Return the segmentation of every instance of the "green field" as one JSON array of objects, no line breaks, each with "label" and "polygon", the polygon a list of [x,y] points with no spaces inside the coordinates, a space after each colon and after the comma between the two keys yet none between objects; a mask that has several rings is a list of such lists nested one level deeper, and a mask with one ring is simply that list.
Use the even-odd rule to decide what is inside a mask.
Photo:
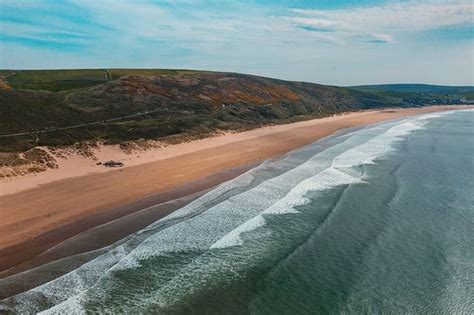
[{"label": "green field", "polygon": [[39,71],[31,70],[23,70],[19,71],[13,70],[6,74],[3,72],[5,82],[13,88],[18,89],[25,89],[42,90],[57,91],[73,89],[87,87],[99,84],[107,81],[108,77],[105,70],[43,70]]},{"label": "green field", "polygon": [[17,89],[46,90],[55,92],[90,87],[96,85],[101,84],[110,80],[114,80],[127,75],[140,76],[174,75],[194,72],[189,70],[148,69],[72,69],[68,70],[0,70],[0,76],[4,76],[4,81],[11,87]]}]

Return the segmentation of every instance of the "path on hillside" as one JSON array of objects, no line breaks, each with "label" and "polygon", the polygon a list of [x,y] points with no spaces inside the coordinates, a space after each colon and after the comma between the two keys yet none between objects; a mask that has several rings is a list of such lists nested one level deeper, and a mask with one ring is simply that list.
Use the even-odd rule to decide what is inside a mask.
[{"label": "path on hillside", "polygon": [[132,114],[113,118],[104,120],[87,123],[80,124],[76,125],[61,127],[55,127],[46,129],[23,132],[8,134],[0,134],[0,138],[12,137],[19,136],[32,135],[50,132],[79,128],[111,122],[123,119],[136,117],[156,112],[163,111],[161,108],[157,110],[149,111]]}]

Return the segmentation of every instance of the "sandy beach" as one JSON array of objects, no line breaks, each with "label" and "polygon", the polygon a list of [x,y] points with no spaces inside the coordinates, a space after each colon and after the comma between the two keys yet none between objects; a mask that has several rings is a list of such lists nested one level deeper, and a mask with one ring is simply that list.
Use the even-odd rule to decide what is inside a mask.
[{"label": "sandy beach", "polygon": [[[359,112],[283,125],[261,128],[241,133],[227,134],[191,142],[154,149],[138,154],[126,154],[117,147],[110,146],[101,148],[95,153],[100,161],[113,160],[123,161],[125,168],[111,169],[96,165],[97,161],[78,156],[58,161],[59,168],[6,180],[0,181],[0,205],[1,209],[0,232],[0,270],[28,261],[45,250],[81,232],[141,210],[155,204],[163,203],[196,194],[241,174],[260,161],[276,157],[345,128],[355,127],[410,115],[439,111],[465,108],[461,106],[436,106],[430,107]],[[186,200],[141,221],[140,225],[127,229],[122,225],[116,229],[124,231],[109,239],[109,243],[162,217],[186,202]]]}]

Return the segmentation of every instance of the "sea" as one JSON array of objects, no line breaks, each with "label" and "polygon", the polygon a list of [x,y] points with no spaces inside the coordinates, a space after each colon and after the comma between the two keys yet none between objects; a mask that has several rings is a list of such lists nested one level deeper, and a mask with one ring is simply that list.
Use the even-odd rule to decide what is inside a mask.
[{"label": "sea", "polygon": [[[115,313],[190,314],[474,314],[474,110],[468,109],[418,115],[340,132],[275,159],[269,160],[234,179],[219,186],[175,212],[118,242],[89,254],[89,258],[72,271],[23,293],[0,301],[0,310],[20,314],[41,312],[45,314]],[[74,256],[63,262],[70,265]]]}]

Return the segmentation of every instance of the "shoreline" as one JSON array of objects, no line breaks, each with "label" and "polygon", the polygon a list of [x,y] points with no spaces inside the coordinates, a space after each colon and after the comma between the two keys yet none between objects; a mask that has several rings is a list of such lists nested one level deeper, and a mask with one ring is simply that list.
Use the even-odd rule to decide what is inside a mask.
[{"label": "shoreline", "polygon": [[[82,255],[89,256],[103,248],[121,240],[125,237],[145,228],[151,223],[160,219],[200,197],[221,183],[232,179],[253,168],[257,164],[247,164],[194,181],[170,191],[159,193],[130,204],[86,216],[76,221],[47,232],[31,240],[0,250],[0,277],[3,281],[0,285],[0,300],[16,294],[52,279],[74,269],[77,257]],[[61,264],[53,273],[51,266],[66,260],[72,263]],[[48,272],[40,272],[44,268],[48,268]]]},{"label": "shoreline", "polygon": [[[28,182],[29,178],[22,178],[8,182],[7,186],[16,184],[22,187],[17,192],[5,193],[2,181],[2,195],[0,201],[3,211],[0,228],[3,232],[0,236],[0,271],[28,261],[52,247],[74,236],[98,226],[143,210],[147,205],[167,202],[196,194],[237,176],[260,161],[280,156],[290,151],[320,139],[342,129],[357,127],[406,116],[455,109],[472,108],[472,106],[435,106],[431,107],[400,109],[383,109],[375,111],[358,112],[288,124],[260,128],[241,133],[230,134],[169,146],[151,151],[154,155],[162,153],[157,159],[145,162],[149,156],[138,159],[121,169],[93,172],[78,168],[77,176],[61,178],[39,173],[40,180]],[[44,246],[38,246],[38,241],[49,233],[53,235]],[[174,210],[170,207],[169,212],[163,211],[161,218]],[[118,236],[128,233],[124,227]],[[76,227],[68,230],[67,225]],[[154,222],[144,220],[143,224]],[[79,224],[85,220],[89,224]],[[54,172],[60,174],[61,168]],[[153,220],[160,219],[158,214]],[[168,198],[163,197],[168,192]],[[161,199],[156,197],[161,194]],[[177,193],[181,188],[181,194]]]}]

